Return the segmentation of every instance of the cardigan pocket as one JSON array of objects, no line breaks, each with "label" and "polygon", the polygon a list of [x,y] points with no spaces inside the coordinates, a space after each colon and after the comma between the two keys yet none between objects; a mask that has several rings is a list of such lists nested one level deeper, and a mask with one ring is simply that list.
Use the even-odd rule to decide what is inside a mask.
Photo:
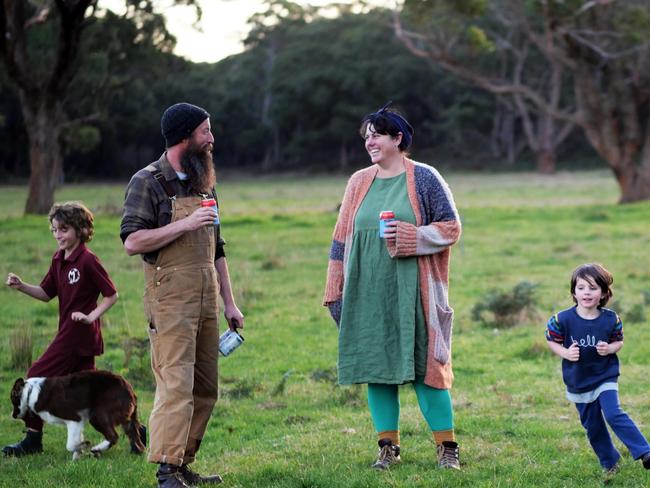
[{"label": "cardigan pocket", "polygon": [[435,353],[434,355],[436,360],[444,364],[448,363],[449,361],[451,350],[451,334],[453,321],[454,309],[448,306],[442,307],[436,303],[436,311],[439,329],[442,336],[442,344],[438,343],[435,347]]}]

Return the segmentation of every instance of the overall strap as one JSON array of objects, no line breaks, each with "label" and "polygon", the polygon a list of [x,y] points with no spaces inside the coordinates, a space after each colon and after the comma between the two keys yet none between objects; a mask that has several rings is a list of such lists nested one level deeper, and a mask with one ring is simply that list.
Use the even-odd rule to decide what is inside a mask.
[{"label": "overall strap", "polygon": [[213,188],[211,191],[213,198],[214,198],[218,209],[220,208],[219,203],[218,197],[215,189]]},{"label": "overall strap", "polygon": [[171,186],[164,176],[159,168],[156,168],[151,171],[154,178],[160,183],[168,197],[171,199],[176,199],[176,194],[171,187]]}]

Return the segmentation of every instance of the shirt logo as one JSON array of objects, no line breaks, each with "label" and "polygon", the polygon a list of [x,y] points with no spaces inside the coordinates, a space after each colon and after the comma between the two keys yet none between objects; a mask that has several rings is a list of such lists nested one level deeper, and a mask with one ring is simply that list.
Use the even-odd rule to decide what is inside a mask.
[{"label": "shirt logo", "polygon": [[68,273],[69,284],[74,284],[78,282],[80,279],[80,273],[78,269],[77,268],[72,268]]},{"label": "shirt logo", "polygon": [[595,336],[593,336],[587,335],[586,338],[581,338],[577,341],[572,335],[571,338],[571,342],[573,343],[577,343],[579,347],[597,347],[597,341]]}]

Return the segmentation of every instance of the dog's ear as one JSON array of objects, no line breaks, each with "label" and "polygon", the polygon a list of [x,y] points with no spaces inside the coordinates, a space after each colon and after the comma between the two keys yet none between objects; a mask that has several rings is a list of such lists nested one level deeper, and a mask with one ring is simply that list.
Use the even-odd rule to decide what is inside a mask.
[{"label": "dog's ear", "polygon": [[21,378],[17,378],[14,383],[13,388],[19,388],[24,387],[25,383],[25,381]]}]

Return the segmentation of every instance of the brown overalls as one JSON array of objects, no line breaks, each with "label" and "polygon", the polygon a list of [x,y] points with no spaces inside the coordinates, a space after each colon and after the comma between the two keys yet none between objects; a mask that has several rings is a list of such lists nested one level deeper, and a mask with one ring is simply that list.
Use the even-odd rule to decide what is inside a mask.
[{"label": "brown overalls", "polygon": [[[160,250],[155,265],[144,263],[145,277],[144,307],[149,323],[149,336],[151,344],[151,363],[156,382],[155,399],[149,422],[150,434],[150,448],[148,458],[150,462],[179,465],[193,462],[218,395],[218,284],[215,266],[215,231],[210,225],[188,232]],[[184,218],[200,207],[201,197],[172,198],[172,222]]]}]

